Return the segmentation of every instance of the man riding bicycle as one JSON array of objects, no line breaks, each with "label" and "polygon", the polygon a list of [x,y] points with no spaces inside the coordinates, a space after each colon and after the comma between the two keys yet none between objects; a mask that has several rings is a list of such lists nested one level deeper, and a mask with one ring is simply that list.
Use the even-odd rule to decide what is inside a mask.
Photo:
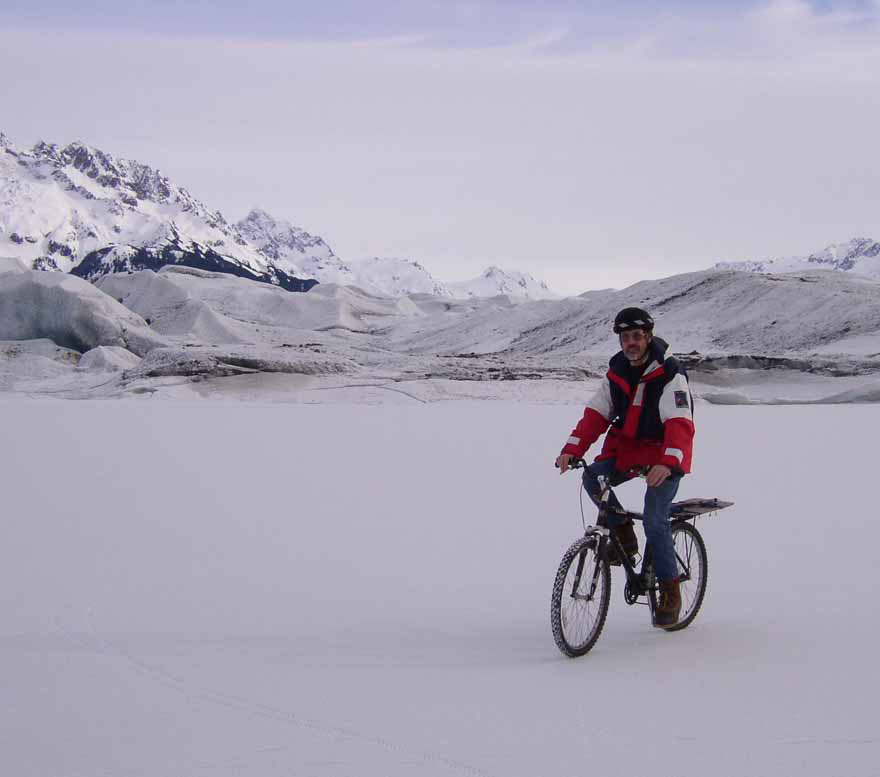
[{"label": "man riding bicycle", "polygon": [[[679,617],[681,602],[677,565],[669,521],[670,505],[675,497],[682,476],[690,471],[694,430],[691,398],[686,374],[673,357],[666,357],[667,343],[653,335],[654,321],[646,311],[630,306],[616,315],[613,330],[619,337],[621,351],[611,358],[606,378],[587,404],[583,415],[556,461],[562,475],[569,468],[572,458],[582,458],[590,446],[608,429],[602,449],[594,463],[585,468],[583,479],[585,489],[597,505],[601,490],[599,478],[610,478],[614,484],[630,479],[634,468],[648,467],[643,520],[647,541],[653,555],[654,567],[660,590],[655,625],[663,629],[675,625]],[[613,509],[624,510],[613,493],[609,499],[609,527],[616,535],[629,555],[634,556],[639,550],[632,520],[614,514]]]}]

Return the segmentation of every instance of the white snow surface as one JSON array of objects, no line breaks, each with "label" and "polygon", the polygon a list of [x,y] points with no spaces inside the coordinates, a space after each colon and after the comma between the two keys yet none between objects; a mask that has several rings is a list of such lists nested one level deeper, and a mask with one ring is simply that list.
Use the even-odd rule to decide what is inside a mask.
[{"label": "white snow surface", "polygon": [[11,392],[6,396],[16,396],[15,392],[27,393],[29,388],[36,388],[45,393],[52,391],[54,385],[61,384],[63,391],[69,390],[74,381],[73,377],[81,357],[80,352],[59,346],[49,339],[42,338],[29,340],[0,341],[0,391]]},{"label": "white snow surface", "polygon": [[[576,475],[557,476],[551,462],[583,409],[579,403],[553,406],[504,402],[300,406],[256,403],[127,401],[114,403],[0,400],[5,421],[3,541],[0,545],[0,720],[3,772],[20,777],[59,775],[303,775],[525,777],[580,774],[743,775],[869,777],[880,758],[874,706],[880,683],[874,667],[880,612],[871,602],[880,529],[874,510],[874,407],[700,407],[694,474],[685,478],[679,496],[719,496],[736,506],[697,522],[709,546],[709,586],[703,608],[690,628],[672,635],[650,628],[646,607],[624,605],[620,570],[614,571],[609,619],[595,649],[581,660],[561,657],[551,638],[548,613],[551,584],[563,550],[581,533]],[[638,507],[641,491],[637,482],[620,488],[623,503]],[[831,545],[843,572],[821,566]]]},{"label": "white snow surface", "polygon": [[141,358],[127,349],[116,346],[99,346],[84,353],[80,359],[78,365],[80,369],[92,370],[108,372],[116,372],[136,367],[140,363]]}]

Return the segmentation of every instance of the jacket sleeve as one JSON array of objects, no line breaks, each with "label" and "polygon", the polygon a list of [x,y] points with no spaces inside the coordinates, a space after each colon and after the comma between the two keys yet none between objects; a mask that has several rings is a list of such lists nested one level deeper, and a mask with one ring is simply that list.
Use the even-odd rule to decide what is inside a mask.
[{"label": "jacket sleeve", "polygon": [[660,416],[664,430],[663,451],[660,463],[686,473],[691,471],[691,465],[694,428],[691,405],[692,401],[687,379],[683,373],[679,372],[665,386],[659,402]]},{"label": "jacket sleeve", "polygon": [[583,416],[571,434],[561,453],[583,458],[588,449],[608,428],[613,411],[609,382],[605,379],[587,404]]}]

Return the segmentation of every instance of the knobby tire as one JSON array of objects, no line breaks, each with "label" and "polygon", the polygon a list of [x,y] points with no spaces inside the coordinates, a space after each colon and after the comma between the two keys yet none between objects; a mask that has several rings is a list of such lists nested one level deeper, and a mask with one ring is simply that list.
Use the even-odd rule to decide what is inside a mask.
[{"label": "knobby tire", "polygon": [[[562,558],[555,578],[551,600],[551,627],[555,642],[562,653],[569,657],[579,657],[589,652],[602,632],[608,612],[611,592],[611,581],[610,566],[607,557],[598,560],[596,553],[599,537],[595,535],[588,535],[572,544]],[[575,600],[571,596],[573,583],[579,560],[583,554],[585,558],[582,575],[578,589],[579,594],[588,592],[598,564],[598,577],[594,601]],[[576,626],[581,626],[585,632],[582,637],[575,637]]]}]

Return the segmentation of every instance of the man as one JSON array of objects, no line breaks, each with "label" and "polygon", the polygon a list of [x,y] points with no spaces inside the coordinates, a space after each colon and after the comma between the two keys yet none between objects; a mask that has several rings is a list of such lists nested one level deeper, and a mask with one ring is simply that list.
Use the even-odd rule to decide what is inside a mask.
[{"label": "man", "polygon": [[[666,357],[667,343],[653,335],[654,321],[646,311],[632,307],[621,310],[615,318],[613,331],[618,334],[621,350],[610,361],[606,378],[586,407],[583,417],[573,431],[556,462],[562,475],[569,467],[573,457],[583,458],[588,448],[608,429],[601,453],[584,471],[584,487],[597,505],[600,492],[599,477],[609,477],[618,483],[629,479],[623,474],[634,468],[648,467],[644,509],[644,530],[653,554],[654,566],[660,589],[655,625],[663,629],[675,625],[679,617],[681,601],[677,566],[669,521],[669,511],[683,475],[690,472],[694,430],[691,399],[686,374],[673,357]],[[632,557],[639,549],[632,521],[612,514],[609,518],[610,528],[620,540],[626,552]],[[609,499],[609,506],[623,509],[613,493]]]}]

